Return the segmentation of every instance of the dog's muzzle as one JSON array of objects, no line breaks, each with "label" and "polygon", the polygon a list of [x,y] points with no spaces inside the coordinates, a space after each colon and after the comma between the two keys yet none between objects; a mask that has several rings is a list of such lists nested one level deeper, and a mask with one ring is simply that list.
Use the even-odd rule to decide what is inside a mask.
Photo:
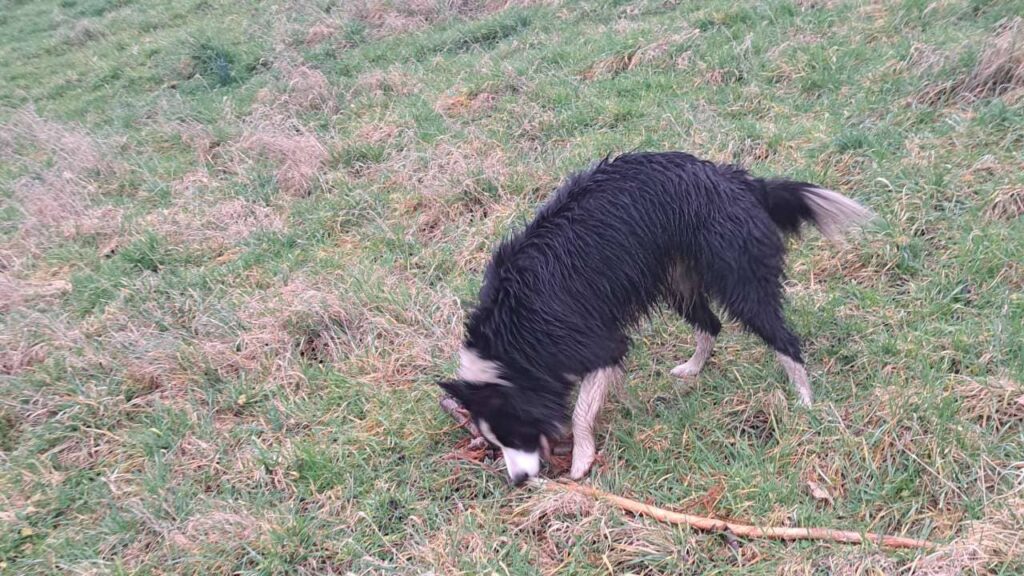
[{"label": "dog's muzzle", "polygon": [[518,486],[530,478],[537,476],[540,470],[540,464],[541,460],[539,451],[530,452],[522,451],[510,448],[502,447],[503,457],[505,461],[508,474],[513,485]]}]

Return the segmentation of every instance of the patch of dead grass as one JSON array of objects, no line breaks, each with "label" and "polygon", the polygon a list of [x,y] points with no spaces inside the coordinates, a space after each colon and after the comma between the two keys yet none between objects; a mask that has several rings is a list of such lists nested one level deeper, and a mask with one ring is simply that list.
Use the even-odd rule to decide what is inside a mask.
[{"label": "patch of dead grass", "polygon": [[1024,523],[1024,502],[1019,496],[1011,499],[998,507],[991,506],[982,520],[965,522],[961,527],[960,536],[934,552],[913,562],[908,571],[916,576],[943,576],[963,574],[975,574],[982,575],[1005,573],[998,570],[1000,564],[1008,568],[1024,560],[1024,531],[1020,530]]},{"label": "patch of dead grass", "polygon": [[71,290],[71,283],[64,279],[40,280],[20,280],[13,278],[6,274],[0,272],[0,312],[8,312],[14,308],[24,306],[30,303],[38,304],[45,303],[52,303]]},{"label": "patch of dead grass", "polygon": [[318,111],[330,114],[337,110],[335,91],[324,74],[318,70],[307,65],[291,66],[280,66],[287,88],[287,93],[285,97],[285,104],[294,110],[305,111]]},{"label": "patch of dead grass", "polygon": [[185,553],[195,553],[205,549],[238,549],[263,537],[266,531],[266,525],[244,510],[213,510],[194,516],[188,520],[180,530],[174,530],[168,534],[168,543]]},{"label": "patch of dead grass", "polygon": [[366,25],[372,37],[378,38],[414,32],[435,24],[453,20],[478,18],[505,10],[511,7],[522,7],[540,4],[549,5],[557,5],[557,0],[371,0],[355,0],[346,4],[346,17]]},{"label": "patch of dead grass", "polygon": [[1024,212],[1024,187],[1011,187],[1000,188],[992,197],[988,207],[985,212],[986,216],[992,219],[1006,221],[1011,221],[1021,216]]},{"label": "patch of dead grass", "polygon": [[900,574],[901,563],[883,553],[875,552],[853,552],[832,554],[815,560],[811,560],[804,558],[794,558],[779,565],[776,572],[777,576],[812,576],[820,574],[826,574],[830,576],[887,576]]},{"label": "patch of dead grass", "polygon": [[43,118],[30,107],[15,112],[7,123],[0,128],[6,134],[2,160],[21,168],[26,174],[14,183],[13,199],[22,216],[19,233],[12,241],[12,245],[4,247],[5,265],[13,269],[20,259],[16,254],[38,254],[59,239],[87,235],[112,235],[119,229],[121,210],[95,207],[93,203],[98,193],[99,180],[114,173],[116,166],[107,157],[100,144],[81,127],[63,124]]},{"label": "patch of dead grass", "polygon": [[245,296],[238,310],[239,326],[230,327],[217,322],[197,324],[196,363],[207,366],[228,380],[243,374],[258,376],[265,385],[295,390],[304,382],[301,366],[310,363],[343,366],[347,375],[380,385],[404,385],[417,381],[436,367],[436,358],[453,356],[458,344],[461,311],[456,297],[443,289],[425,286],[415,278],[398,270],[378,270],[359,280],[360,284],[375,286],[370,292],[322,279],[294,278],[286,285]]},{"label": "patch of dead grass", "polygon": [[11,376],[18,375],[27,369],[44,361],[47,357],[47,349],[42,343],[31,343],[23,341],[15,341],[0,352],[0,375]]},{"label": "patch of dead grass", "polygon": [[172,206],[152,213],[145,218],[146,228],[157,233],[172,245],[189,247],[214,252],[223,252],[243,242],[251,235],[258,232],[282,232],[286,228],[285,219],[271,207],[236,198],[210,205],[210,199],[196,193],[211,182],[205,171],[197,171],[187,175],[174,186],[178,191],[189,192],[179,197]]},{"label": "patch of dead grass", "polygon": [[85,340],[79,327],[71,324],[64,318],[56,318],[13,305],[2,311],[7,316],[0,332],[0,375],[16,376],[43,362],[53,355],[67,354],[81,347]]},{"label": "patch of dead grass", "polygon": [[72,47],[80,47],[92,41],[100,39],[106,35],[103,29],[95,22],[88,20],[80,20],[73,23],[70,27],[61,29],[57,34],[58,40]]},{"label": "patch of dead grass", "polygon": [[680,546],[674,537],[673,528],[637,518],[627,518],[605,504],[575,492],[538,490],[512,511],[513,530],[526,535],[537,543],[538,561],[543,573],[558,573],[568,559],[567,553],[581,538],[593,542],[603,551],[602,558],[609,568],[626,573],[661,574],[675,573],[680,567],[692,564],[691,550]]},{"label": "patch of dead grass", "polygon": [[444,117],[451,118],[468,115],[476,116],[491,109],[497,101],[498,96],[489,92],[483,92],[475,93],[458,90],[453,93],[446,94],[439,98],[435,105],[435,110]]},{"label": "patch of dead grass", "polygon": [[288,196],[297,197],[307,196],[320,182],[321,172],[327,159],[327,150],[316,135],[294,119],[270,109],[256,110],[247,123],[241,136],[233,146],[232,172],[243,174],[247,166],[251,164],[253,157],[270,161],[277,165],[275,180],[280,190]]},{"label": "patch of dead grass", "polygon": [[297,364],[303,358],[316,362],[343,362],[354,351],[361,335],[360,319],[350,317],[347,307],[335,291],[309,282],[304,279],[295,279],[286,286],[251,296],[244,304],[238,315],[246,327],[236,334],[223,333],[223,325],[210,326],[216,332],[208,335],[201,334],[198,345],[202,359],[224,378],[233,378],[240,374],[266,374],[271,382],[287,385],[302,380]]},{"label": "patch of dead grass", "polygon": [[337,28],[333,25],[329,23],[321,23],[311,26],[305,35],[304,42],[307,47],[315,47],[333,37],[337,32]]},{"label": "patch of dead grass", "polygon": [[598,60],[581,73],[580,77],[586,80],[593,80],[613,77],[623,72],[632,70],[639,67],[654,65],[660,63],[669,63],[668,55],[674,47],[686,43],[699,35],[700,31],[695,28],[687,28],[681,32],[675,33],[651,43],[637,46],[627,51],[615,54]]},{"label": "patch of dead grass", "polygon": [[393,186],[411,191],[408,195],[396,205],[396,218],[403,222],[412,221],[414,234],[423,242],[433,244],[446,239],[446,225],[457,224],[465,232],[465,226],[507,213],[513,208],[515,200],[506,196],[503,187],[510,175],[507,159],[502,147],[497,143],[479,136],[455,143],[441,142],[425,155],[411,151],[397,155],[375,169]]},{"label": "patch of dead grass", "polygon": [[355,133],[356,138],[360,141],[372,145],[378,145],[394,143],[404,136],[410,133],[409,128],[394,124],[373,122],[364,125],[357,129]]},{"label": "patch of dead grass", "polygon": [[402,96],[418,93],[422,89],[422,85],[410,75],[394,67],[388,70],[375,70],[360,74],[356,79],[350,92],[349,97],[367,95],[376,98],[391,94]]},{"label": "patch of dead grass", "polygon": [[1024,422],[1024,386],[1006,376],[991,378],[984,381],[975,380],[962,376],[955,383],[955,392],[961,401],[960,414],[985,426],[991,425],[1001,431],[1012,425],[1019,425]]},{"label": "patch of dead grass", "polygon": [[460,565],[463,559],[481,559],[490,557],[493,553],[494,542],[479,531],[471,528],[475,525],[487,525],[487,521],[477,509],[465,509],[454,515],[446,525],[433,532],[407,544],[401,552],[401,557],[410,564],[420,568],[431,567],[436,574],[458,574],[463,572]]},{"label": "patch of dead grass", "polygon": [[934,104],[955,101],[969,103],[980,99],[1015,94],[1017,98],[1024,93],[1024,19],[1018,16],[1000,23],[993,34],[987,39],[973,68],[964,75],[942,83],[930,83],[916,97],[917,101],[929,104]]}]

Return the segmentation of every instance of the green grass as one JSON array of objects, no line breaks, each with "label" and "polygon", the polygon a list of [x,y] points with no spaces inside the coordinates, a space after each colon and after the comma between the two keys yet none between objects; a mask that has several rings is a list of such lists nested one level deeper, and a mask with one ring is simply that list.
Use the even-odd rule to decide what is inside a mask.
[{"label": "green grass", "polygon": [[[1024,171],[1024,74],[980,89],[1004,40],[1020,30],[1021,1],[700,3],[584,1],[497,3],[310,2],[284,6],[253,1],[0,0],[0,573],[149,574],[499,573],[888,574],[1022,573],[1024,433]],[[587,481],[603,489],[677,509],[759,523],[838,527],[928,537],[944,545],[933,557],[824,543],[743,542],[737,552],[719,537],[654,523],[599,505],[507,488],[500,465],[447,458],[462,435],[438,408],[435,380],[453,371],[463,311],[475,295],[491,245],[524,222],[564,176],[603,155],[637,148],[674,149],[827,185],[869,204],[885,221],[854,246],[836,250],[812,234],[792,245],[786,313],[802,336],[818,403],[810,412],[797,408],[773,359],[759,342],[730,325],[700,380],[680,385],[667,371],[692,350],[692,333],[668,314],[638,330],[627,389],[609,404],[599,444],[603,461]],[[1024,63],[1024,39],[1001,52]],[[827,489],[832,501],[814,499],[809,482]]]}]

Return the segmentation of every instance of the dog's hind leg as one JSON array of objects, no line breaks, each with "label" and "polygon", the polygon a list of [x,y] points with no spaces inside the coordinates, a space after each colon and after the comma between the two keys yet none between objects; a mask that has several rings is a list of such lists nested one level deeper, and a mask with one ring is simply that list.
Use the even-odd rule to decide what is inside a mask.
[{"label": "dog's hind leg", "polygon": [[728,311],[775,350],[779,362],[803,405],[811,407],[813,396],[801,354],[799,339],[786,324],[783,314],[781,300],[781,287],[777,284],[759,284],[751,282],[734,284],[727,297],[723,299]]},{"label": "dog's hind leg", "polygon": [[670,370],[672,375],[681,378],[697,376],[713,352],[715,340],[721,329],[721,323],[712,310],[697,278],[684,264],[680,263],[671,268],[669,282],[669,297],[673,307],[696,331],[696,349],[688,361]]},{"label": "dog's hind leg", "polygon": [[597,418],[606,399],[609,388],[620,384],[625,372],[620,365],[613,365],[596,370],[584,376],[582,380],[576,405],[573,414],[573,429],[574,443],[570,476],[574,481],[582,478],[590,469],[596,457],[596,445],[594,435]]}]

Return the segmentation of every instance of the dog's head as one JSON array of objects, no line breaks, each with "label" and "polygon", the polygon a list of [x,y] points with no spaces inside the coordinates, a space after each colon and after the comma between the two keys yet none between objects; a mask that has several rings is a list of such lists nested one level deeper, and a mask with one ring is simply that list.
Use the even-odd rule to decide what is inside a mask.
[{"label": "dog's head", "polygon": [[541,458],[549,452],[549,440],[561,435],[564,410],[555,396],[524,382],[520,382],[497,362],[482,359],[470,349],[463,349],[460,353],[461,363],[457,379],[438,383],[445,391],[459,401],[469,413],[483,436],[491,443],[501,448],[509,476],[514,485],[518,485],[539,473]]}]

